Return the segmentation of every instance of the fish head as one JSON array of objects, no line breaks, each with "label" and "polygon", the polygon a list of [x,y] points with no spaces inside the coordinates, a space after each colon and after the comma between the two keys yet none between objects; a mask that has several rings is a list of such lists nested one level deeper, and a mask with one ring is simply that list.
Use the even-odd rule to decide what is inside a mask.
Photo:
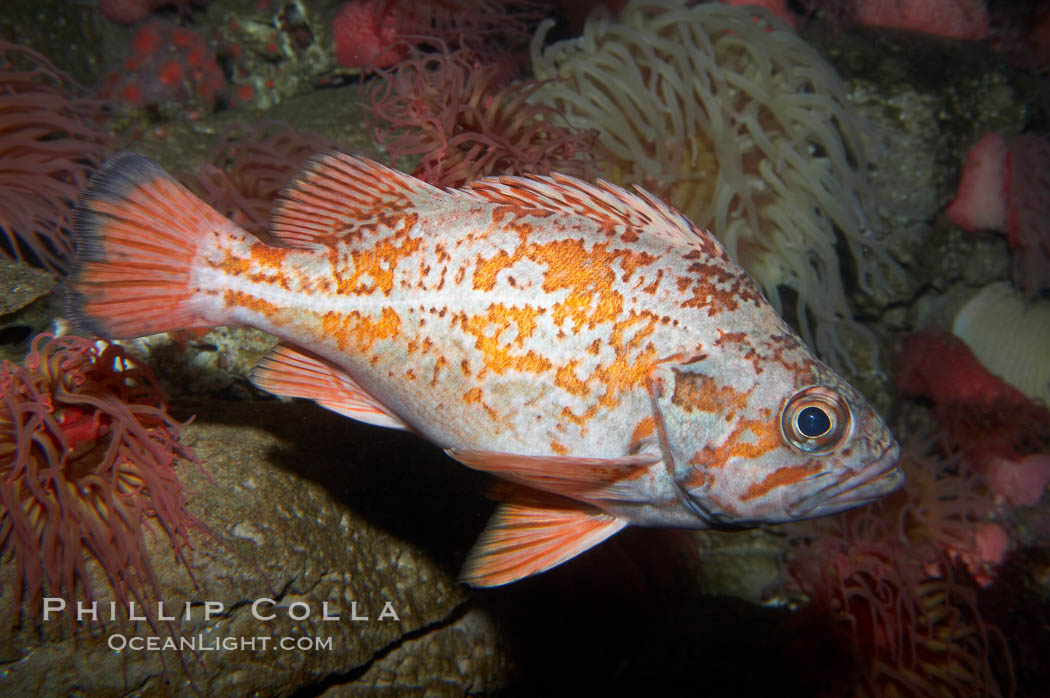
[{"label": "fish head", "polygon": [[813,356],[798,342],[799,361],[781,354],[777,361],[759,362],[754,351],[736,358],[748,358],[748,362],[699,360],[668,364],[653,373],[650,386],[665,461],[681,503],[703,527],[732,528],[786,522],[833,514],[877,500],[903,484],[903,475],[897,464],[899,447],[883,420],[856,389]]}]

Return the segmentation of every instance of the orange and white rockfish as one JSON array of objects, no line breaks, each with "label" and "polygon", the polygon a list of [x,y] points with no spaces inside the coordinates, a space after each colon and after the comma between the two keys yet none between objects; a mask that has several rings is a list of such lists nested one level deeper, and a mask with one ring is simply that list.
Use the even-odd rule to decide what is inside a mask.
[{"label": "orange and white rockfish", "polygon": [[121,339],[181,328],[233,325],[257,327],[283,340],[252,374],[255,384],[278,395],[304,397],[358,421],[417,432],[470,468],[487,471],[509,482],[500,505],[469,556],[462,576],[473,586],[497,586],[559,565],[631,524],[688,528],[739,527],[817,517],[868,503],[900,486],[899,447],[878,415],[858,392],[808,350],[714,237],[645,191],[629,192],[603,181],[595,185],[560,175],[486,178],[458,190],[443,190],[368,160],[337,153],[316,156],[284,191],[271,222],[272,245],[260,241],[206,205],[154,163],[135,154],[121,154],[101,168],[80,198],[75,225],[78,258],[69,282],[68,315],[85,331]]}]

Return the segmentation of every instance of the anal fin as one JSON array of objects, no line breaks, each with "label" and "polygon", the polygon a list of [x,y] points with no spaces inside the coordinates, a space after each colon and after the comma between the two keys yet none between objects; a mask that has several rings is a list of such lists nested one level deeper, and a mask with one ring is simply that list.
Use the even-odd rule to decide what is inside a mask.
[{"label": "anal fin", "polygon": [[515,496],[499,506],[471,551],[461,573],[462,580],[474,587],[490,587],[502,585],[548,570],[574,557],[605,540],[626,526],[627,522],[596,508],[536,492],[524,497]]},{"label": "anal fin", "polygon": [[272,352],[262,359],[252,372],[251,381],[259,388],[281,396],[311,399],[326,408],[350,418],[378,426],[401,429],[410,429],[402,420],[361,387],[340,368],[323,359],[286,345],[278,345]]}]

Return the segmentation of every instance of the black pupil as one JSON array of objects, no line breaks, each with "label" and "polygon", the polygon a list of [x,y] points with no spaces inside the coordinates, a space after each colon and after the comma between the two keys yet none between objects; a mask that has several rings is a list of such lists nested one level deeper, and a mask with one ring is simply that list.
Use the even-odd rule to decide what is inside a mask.
[{"label": "black pupil", "polygon": [[811,406],[803,409],[799,414],[797,420],[797,425],[799,430],[804,436],[812,438],[818,437],[826,433],[829,429],[831,425],[829,417],[824,410]]}]

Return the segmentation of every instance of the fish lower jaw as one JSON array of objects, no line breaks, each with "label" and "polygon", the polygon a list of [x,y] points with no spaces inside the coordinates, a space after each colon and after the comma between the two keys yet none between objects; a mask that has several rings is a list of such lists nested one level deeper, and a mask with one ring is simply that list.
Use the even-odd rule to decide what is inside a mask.
[{"label": "fish lower jaw", "polygon": [[879,457],[851,477],[828,487],[806,498],[789,508],[788,513],[795,519],[808,519],[833,514],[872,503],[899,488],[905,482],[902,470],[898,467],[899,447],[895,441]]}]

